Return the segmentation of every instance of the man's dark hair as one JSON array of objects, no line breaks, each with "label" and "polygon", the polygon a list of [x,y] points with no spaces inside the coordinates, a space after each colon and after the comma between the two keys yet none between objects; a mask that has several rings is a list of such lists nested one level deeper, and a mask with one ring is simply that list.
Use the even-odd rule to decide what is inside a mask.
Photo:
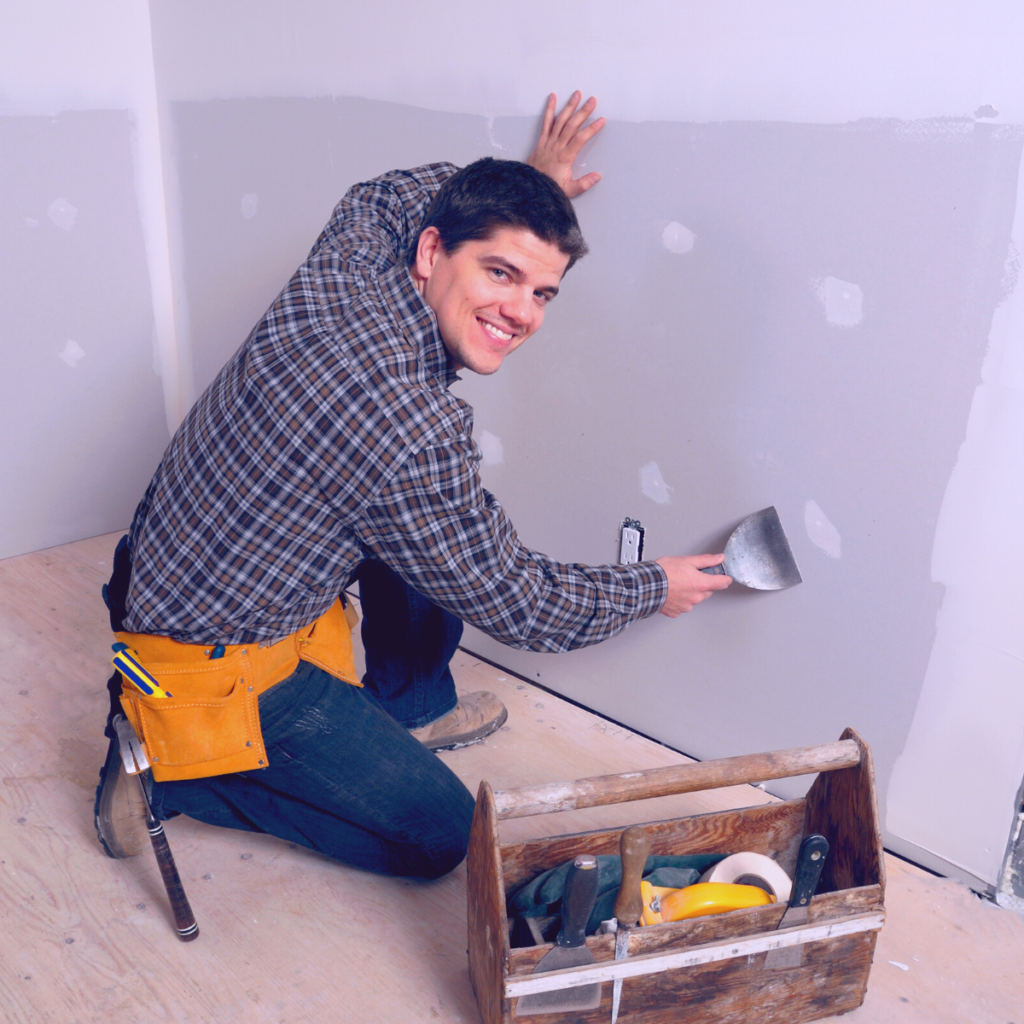
[{"label": "man's dark hair", "polygon": [[428,227],[437,227],[444,251],[449,255],[465,242],[486,239],[503,226],[526,229],[544,241],[554,245],[569,258],[567,270],[588,251],[571,203],[562,190],[551,178],[525,163],[485,157],[458,171],[446,180],[433,200],[418,234],[411,244],[407,257],[410,267],[415,261],[419,235]]}]

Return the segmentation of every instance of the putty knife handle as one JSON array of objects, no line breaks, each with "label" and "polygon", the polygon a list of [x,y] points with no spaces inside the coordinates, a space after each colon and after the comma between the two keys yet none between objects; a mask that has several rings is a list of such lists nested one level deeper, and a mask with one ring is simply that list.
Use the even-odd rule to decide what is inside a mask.
[{"label": "putty knife handle", "polygon": [[727,575],[723,562],[719,564],[699,570],[700,571],[707,574],[722,575]]},{"label": "putty knife handle", "polygon": [[560,947],[576,948],[585,944],[585,930],[596,901],[598,885],[598,873],[596,859],[590,855],[579,855],[575,859],[567,875],[562,896],[562,924],[555,943]]},{"label": "putty knife handle", "polygon": [[803,840],[798,857],[789,907],[806,907],[815,893],[829,848],[828,840],[820,834],[811,834]]},{"label": "putty knife handle", "polygon": [[622,865],[622,876],[620,888],[614,906],[614,914],[620,925],[630,927],[634,926],[639,920],[643,912],[643,901],[640,888],[640,883],[650,848],[650,839],[646,830],[639,826],[632,826],[623,831],[620,842],[620,849]]}]

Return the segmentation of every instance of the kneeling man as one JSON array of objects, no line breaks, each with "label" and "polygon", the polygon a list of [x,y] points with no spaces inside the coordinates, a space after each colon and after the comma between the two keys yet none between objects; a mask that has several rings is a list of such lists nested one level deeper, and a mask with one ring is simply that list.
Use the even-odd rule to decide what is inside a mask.
[{"label": "kneeling man", "polygon": [[[677,616],[731,581],[698,570],[722,561],[718,555],[670,558],[628,566],[564,565],[523,545],[496,498],[481,486],[470,406],[447,391],[461,369],[488,375],[539,329],[568,269],[587,252],[568,194],[582,192],[597,176],[572,180],[572,161],[602,122],[583,127],[594,105],[575,96],[557,118],[550,98],[540,141],[529,163],[483,159],[461,170],[446,163],[394,172],[352,188],[340,202],[305,263],[190,412],[169,446],[118,550],[106,596],[115,633],[171,696],[146,696],[114,674],[112,714],[123,710],[146,745],[153,767],[151,803],[158,818],[185,814],[208,823],[269,833],[371,871],[430,878],[449,872],[465,855],[474,798],[433,751],[474,742],[500,727],[507,712],[492,693],[457,696],[449,666],[466,620],[502,642],[523,649],[558,652],[598,643],[655,611]],[[97,800],[97,832],[111,855],[127,849],[111,796],[122,781],[113,730]],[[367,673],[355,676],[344,591],[359,581]]]}]

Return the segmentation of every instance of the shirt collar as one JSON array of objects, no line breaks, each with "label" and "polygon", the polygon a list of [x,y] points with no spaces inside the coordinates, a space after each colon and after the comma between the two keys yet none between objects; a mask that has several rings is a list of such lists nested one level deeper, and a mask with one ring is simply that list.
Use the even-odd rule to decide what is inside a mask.
[{"label": "shirt collar", "polygon": [[443,341],[435,314],[415,285],[403,260],[378,275],[379,287],[399,327],[421,356],[425,370],[440,381],[446,389],[458,379],[452,359]]}]

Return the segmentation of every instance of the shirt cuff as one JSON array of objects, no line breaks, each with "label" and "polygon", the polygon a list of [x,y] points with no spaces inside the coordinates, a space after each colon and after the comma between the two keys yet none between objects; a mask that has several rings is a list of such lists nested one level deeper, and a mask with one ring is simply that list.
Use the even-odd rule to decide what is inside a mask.
[{"label": "shirt cuff", "polygon": [[636,619],[645,618],[660,611],[664,605],[668,595],[668,581],[666,571],[657,562],[640,562],[629,567],[636,572],[639,579]]}]

